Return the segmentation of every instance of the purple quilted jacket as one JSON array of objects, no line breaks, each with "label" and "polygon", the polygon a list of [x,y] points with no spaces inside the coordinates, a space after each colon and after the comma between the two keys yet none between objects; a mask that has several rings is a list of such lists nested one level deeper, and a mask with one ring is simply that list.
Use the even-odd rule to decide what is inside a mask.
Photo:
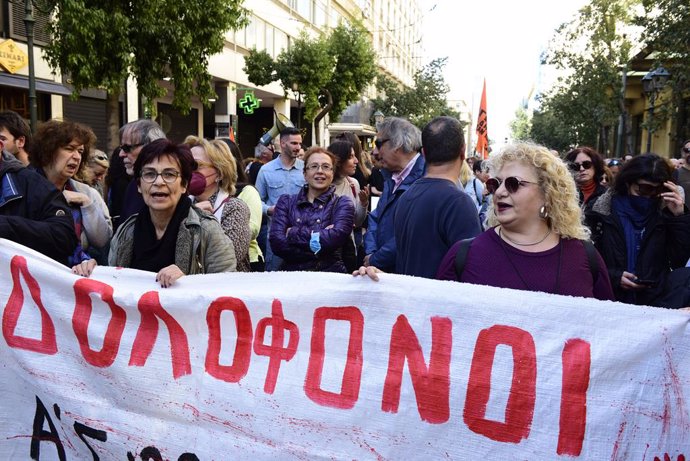
[{"label": "purple quilted jacket", "polygon": [[[346,272],[341,253],[341,248],[349,238],[353,228],[354,209],[351,199],[334,195],[334,186],[311,203],[307,200],[307,186],[304,186],[298,194],[281,196],[275,206],[269,234],[270,244],[273,252],[284,260],[281,270],[298,271]],[[316,254],[312,252],[309,245],[312,231],[320,233],[321,250]],[[330,224],[334,227],[326,229]]]}]

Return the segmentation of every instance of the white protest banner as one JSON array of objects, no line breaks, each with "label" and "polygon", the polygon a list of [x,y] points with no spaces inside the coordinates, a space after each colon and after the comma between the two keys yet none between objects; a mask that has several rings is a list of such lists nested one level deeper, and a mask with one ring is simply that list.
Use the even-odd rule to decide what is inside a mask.
[{"label": "white protest banner", "polygon": [[379,282],[333,273],[222,274],[184,277],[169,289],[160,289],[151,273],[99,266],[90,279],[74,276],[68,269],[21,246],[0,239],[0,301],[3,339],[0,343],[0,459],[73,460],[377,459],[483,459],[682,460],[690,456],[690,419],[686,400],[690,393],[690,313],[383,274]]}]

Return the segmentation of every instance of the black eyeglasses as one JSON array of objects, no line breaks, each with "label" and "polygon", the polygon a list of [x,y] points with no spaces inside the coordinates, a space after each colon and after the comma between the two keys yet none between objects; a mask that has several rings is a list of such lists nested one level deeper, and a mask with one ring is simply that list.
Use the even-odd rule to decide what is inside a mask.
[{"label": "black eyeglasses", "polygon": [[621,165],[621,161],[617,159],[615,159],[610,161],[609,161],[608,165],[609,167],[613,166],[617,166]]},{"label": "black eyeglasses", "polygon": [[569,169],[575,172],[577,172],[581,170],[581,168],[585,170],[592,168],[593,164],[593,162],[589,161],[583,161],[582,163],[572,162],[568,164]]},{"label": "black eyeglasses", "polygon": [[665,186],[661,185],[648,184],[644,183],[635,183],[637,190],[638,195],[644,197],[648,197],[653,198],[657,196],[665,190]]},{"label": "black eyeglasses", "polygon": [[391,139],[377,139],[374,143],[377,149],[381,149],[381,148],[384,144],[390,140]]},{"label": "black eyeglasses", "polygon": [[516,177],[511,176],[506,178],[502,180],[498,178],[490,178],[486,181],[485,185],[487,189],[490,194],[494,194],[503,183],[508,193],[512,194],[517,192],[520,186],[524,186],[528,184],[536,184],[538,183],[522,180]]},{"label": "black eyeglasses", "polygon": [[180,172],[171,169],[167,169],[161,172],[157,172],[156,170],[150,169],[142,172],[140,176],[143,181],[147,183],[154,183],[159,175],[161,176],[164,182],[168,184],[174,183],[181,174]]},{"label": "black eyeglasses", "polygon": [[120,146],[120,149],[126,153],[130,153],[133,150],[140,146],[142,146],[146,143],[139,143],[135,144],[124,144]]}]

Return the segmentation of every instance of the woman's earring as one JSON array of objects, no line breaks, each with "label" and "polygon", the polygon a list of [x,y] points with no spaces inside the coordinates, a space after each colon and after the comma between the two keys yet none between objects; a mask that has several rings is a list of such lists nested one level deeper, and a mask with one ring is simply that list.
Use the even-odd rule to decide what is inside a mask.
[{"label": "woman's earring", "polygon": [[542,219],[547,219],[549,216],[549,214],[547,210],[545,205],[542,205],[542,206],[539,211],[539,217]]}]

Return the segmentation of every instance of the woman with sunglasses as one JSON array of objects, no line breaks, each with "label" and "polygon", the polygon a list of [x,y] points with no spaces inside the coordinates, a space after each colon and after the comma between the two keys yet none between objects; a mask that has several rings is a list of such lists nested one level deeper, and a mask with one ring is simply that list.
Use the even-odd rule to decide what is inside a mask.
[{"label": "woman with sunglasses", "polygon": [[335,188],[332,184],[338,163],[334,154],[320,147],[312,147],[306,152],[304,160],[304,176],[306,183],[296,195],[282,195],[276,203],[269,234],[270,245],[276,255],[283,259],[281,270],[297,271],[347,272],[342,256],[342,247],[351,237],[355,212],[352,200],[345,196],[335,195]]},{"label": "woman with sunglasses", "polygon": [[[592,230],[593,241],[605,260],[617,300],[628,303],[669,307],[682,307],[687,305],[675,299],[669,278],[672,270],[683,267],[690,256],[690,215],[676,186],[671,180],[672,168],[666,160],[655,154],[646,154],[635,157],[624,165],[615,180],[614,187],[596,201],[585,217]],[[673,276],[679,276],[682,271]]]},{"label": "woman with sunglasses", "polygon": [[[194,196],[193,201],[196,207],[213,215],[220,222],[221,226],[233,245],[237,263],[237,271],[244,272],[250,272],[250,259],[249,252],[252,235],[250,228],[250,221],[251,213],[248,204],[237,196],[238,169],[236,161],[227,144],[221,140],[215,140],[211,141],[193,136],[188,136],[185,140],[185,144],[189,146],[198,167],[197,171],[204,179],[204,187]],[[256,199],[260,202],[258,192],[254,189]],[[255,228],[257,236],[259,227]]]},{"label": "woman with sunglasses", "polygon": [[[214,217],[193,207],[187,191],[196,163],[188,146],[175,144],[166,139],[160,139],[144,145],[133,166],[133,171],[137,186],[146,206],[138,213],[127,219],[120,227],[112,239],[108,261],[109,265],[139,269],[156,273],[156,281],[164,288],[169,287],[182,276],[203,273],[231,272],[236,270],[236,261],[233,246]],[[73,267],[73,273],[88,277],[96,265],[95,260],[89,260]]]},{"label": "woman with sunglasses", "polygon": [[[453,245],[440,264],[436,278],[499,287],[610,300],[614,298],[603,260],[589,243],[582,242],[589,236],[589,231],[582,223],[574,181],[565,164],[545,147],[525,142],[506,146],[501,152],[487,161],[491,176],[485,185],[493,197],[487,220],[490,228],[472,240],[464,240]],[[376,269],[361,267],[357,273],[377,280]]]},{"label": "woman with sunglasses", "polygon": [[604,166],[604,162],[600,154],[594,150],[588,147],[578,147],[568,152],[565,158],[569,168],[573,175],[578,189],[580,206],[585,211],[593,205],[597,198],[606,192],[607,188],[600,183],[605,174]]}]

